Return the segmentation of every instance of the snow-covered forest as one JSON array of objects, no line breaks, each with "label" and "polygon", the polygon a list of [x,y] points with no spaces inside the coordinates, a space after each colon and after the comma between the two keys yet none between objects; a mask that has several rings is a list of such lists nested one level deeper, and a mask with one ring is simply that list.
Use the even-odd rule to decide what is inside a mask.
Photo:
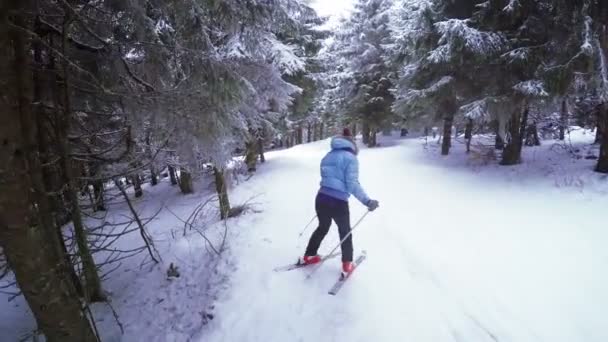
[{"label": "snow-covered forest", "polygon": [[[601,0],[352,0],[352,10],[341,18],[321,15],[316,0],[104,0],[4,0],[0,5],[0,318],[0,341],[490,341],[607,341],[606,314],[608,285],[605,210],[608,200],[608,3]],[[319,189],[319,164],[329,150],[332,136],[353,135],[362,185],[381,206],[372,213],[352,198],[350,213],[356,255],[368,251],[366,263],[333,298],[326,292],[339,276],[338,259],[325,261],[312,271],[274,272],[275,268],[297,261],[317,224],[314,199]],[[341,242],[333,226],[319,253],[324,254]]]}]

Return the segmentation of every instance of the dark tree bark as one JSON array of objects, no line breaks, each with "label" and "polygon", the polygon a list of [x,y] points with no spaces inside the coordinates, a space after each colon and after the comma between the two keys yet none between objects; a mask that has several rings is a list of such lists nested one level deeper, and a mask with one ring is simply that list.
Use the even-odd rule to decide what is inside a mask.
[{"label": "dark tree bark", "polygon": [[220,216],[222,220],[227,219],[229,216],[231,208],[230,205],[224,174],[224,172],[216,167],[214,167],[214,171],[216,191],[218,195],[219,202],[220,208]]},{"label": "dark tree bark", "polygon": [[450,113],[445,115],[444,120],[443,134],[442,143],[442,150],[441,154],[444,155],[448,155],[451,147],[451,142],[452,128],[454,116],[453,115],[450,110]]},{"label": "dark tree bark", "polygon": [[325,126],[324,122],[321,122],[319,126],[319,140],[323,140],[325,137]]},{"label": "dark tree bark", "polygon": [[601,107],[598,114],[598,124],[599,128],[603,134],[601,134],[601,139],[600,152],[598,162],[595,171],[602,173],[608,173],[608,134],[605,133],[608,132],[608,105],[604,103]]},{"label": "dark tree bark", "polygon": [[170,165],[169,164],[168,168],[170,179],[171,185],[177,185],[178,183],[176,172],[174,167]]},{"label": "dark tree bark", "polygon": [[264,153],[264,139],[260,137],[257,141],[258,147],[258,151],[261,163],[265,163],[266,161]]},{"label": "dark tree bark", "polygon": [[356,137],[358,132],[357,131],[357,123],[355,122],[353,122],[351,128],[351,133],[353,137]]},{"label": "dark tree bark", "polygon": [[307,130],[307,143],[311,143],[312,141],[312,124],[310,123],[308,123]]},{"label": "dark tree bark", "polygon": [[[62,172],[66,186],[66,190],[67,198],[70,203],[75,238],[78,249],[78,254],[81,259],[83,272],[85,281],[84,287],[87,300],[94,302],[104,301],[106,299],[101,286],[101,281],[93,258],[90,251],[87,237],[78,200],[78,181],[74,175],[71,156],[71,147],[69,143],[68,138],[72,116],[71,104],[69,91],[70,83],[70,66],[67,60],[63,59],[62,66],[61,79],[57,79],[57,84],[61,92],[61,97],[57,102],[58,108],[62,108],[61,113],[57,113],[56,123],[56,135],[58,152],[61,162]],[[65,53],[67,50],[67,32],[64,32],[61,50]],[[70,18],[64,18],[66,23],[70,21]],[[64,31],[67,31],[68,25],[65,25]]]},{"label": "dark tree bark", "polygon": [[408,134],[409,133],[407,129],[406,128],[402,128],[400,132],[400,137],[406,137]]},{"label": "dark tree bark", "polygon": [[314,122],[312,126],[313,136],[313,141],[317,141],[319,140],[318,133],[318,126],[317,122]]},{"label": "dark tree bark", "polygon": [[303,128],[301,124],[300,124],[297,129],[296,134],[296,140],[295,144],[302,144],[303,142]]},{"label": "dark tree bark", "polygon": [[362,126],[362,141],[364,144],[369,146],[371,139],[371,131],[370,126],[364,119]]},{"label": "dark tree bark", "polygon": [[505,147],[500,164],[503,165],[515,165],[521,163],[521,154],[523,142],[523,137],[527,123],[527,120],[529,111],[527,107],[522,114],[518,111],[514,111],[512,116],[508,125],[509,133],[509,138]]},{"label": "dark tree bark", "polygon": [[372,130],[370,136],[368,146],[371,147],[376,147],[377,145],[377,132],[376,130]]},{"label": "dark tree bark", "polygon": [[568,123],[568,122],[567,102],[565,98],[562,102],[560,115],[559,132],[559,140],[562,140],[561,141],[565,140],[565,134]]},{"label": "dark tree bark", "polygon": [[134,187],[135,197],[138,198],[143,196],[143,191],[141,185],[142,187],[142,182],[141,178],[139,174],[135,174],[130,178],[132,178],[132,182]]},{"label": "dark tree bark", "polygon": [[601,144],[603,137],[603,132],[602,132],[600,124],[598,123],[596,126],[596,133],[595,137],[594,144]]},{"label": "dark tree bark", "polygon": [[466,148],[466,152],[469,153],[470,153],[470,146],[472,141],[473,131],[473,120],[469,118],[468,117],[467,122],[465,128],[465,134]]},{"label": "dark tree bark", "polygon": [[[92,342],[97,341],[87,319],[82,313],[77,293],[67,275],[65,261],[57,254],[56,232],[51,230],[52,222],[47,215],[50,211],[44,187],[40,162],[36,148],[35,118],[31,109],[32,97],[31,76],[28,72],[31,62],[29,54],[30,48],[18,27],[26,27],[25,15],[35,12],[31,0],[10,0],[2,5],[4,11],[11,13],[11,25],[7,24],[8,15],[0,17],[0,30],[8,35],[0,38],[0,42],[5,48],[0,54],[0,68],[3,72],[4,84],[0,84],[0,105],[3,111],[3,121],[0,127],[0,173],[2,177],[0,184],[0,243],[21,289],[40,328],[49,342],[68,341]],[[39,213],[48,217],[44,220]]]},{"label": "dark tree bark", "polygon": [[248,169],[248,172],[255,172],[257,169],[257,155],[258,157],[257,148],[257,144],[251,141],[247,141],[245,145],[246,149],[245,161]]},{"label": "dark tree bark", "polygon": [[94,211],[104,211],[106,210],[105,205],[104,192],[104,188],[103,181],[101,180],[96,180],[92,182],[94,195]]},{"label": "dark tree bark", "polygon": [[158,184],[158,175],[154,166],[151,166],[150,169],[151,181],[151,185],[154,186]]},{"label": "dark tree bark", "polygon": [[[42,228],[45,228],[45,233],[49,234],[48,244],[55,247],[57,260],[64,263],[57,266],[63,270],[79,297],[83,298],[84,294],[81,282],[75,270],[62,233],[62,227],[71,221],[71,214],[69,210],[64,204],[62,193],[63,187],[60,183],[59,169],[56,161],[51,160],[50,153],[51,139],[48,134],[53,130],[47,123],[48,116],[42,105],[42,100],[44,88],[43,82],[50,80],[47,69],[42,60],[43,47],[40,41],[35,39],[32,43],[35,67],[33,71],[33,99],[35,115],[32,119],[35,123],[39,161],[34,160],[30,163],[32,167],[40,162],[47,167],[40,167],[41,175],[41,182],[38,186],[36,203],[40,209],[38,213]],[[42,35],[40,27],[40,20],[35,20],[35,30],[37,34]],[[31,179],[36,179],[35,173]]]},{"label": "dark tree bark", "polygon": [[183,194],[190,194],[194,192],[193,188],[192,177],[190,173],[184,169],[180,169],[179,185],[180,189]]}]

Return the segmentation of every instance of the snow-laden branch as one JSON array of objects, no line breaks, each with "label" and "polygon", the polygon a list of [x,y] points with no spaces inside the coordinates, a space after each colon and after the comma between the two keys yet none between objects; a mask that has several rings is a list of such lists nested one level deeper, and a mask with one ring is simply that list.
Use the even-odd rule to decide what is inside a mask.
[{"label": "snow-laden branch", "polygon": [[484,32],[468,26],[468,20],[451,19],[436,23],[435,27],[441,36],[438,42],[440,46],[428,55],[428,60],[435,63],[445,62],[451,60],[455,52],[464,50],[479,56],[487,56],[501,51],[507,44],[506,38],[501,33]]},{"label": "snow-laden branch", "polygon": [[485,122],[489,121],[488,102],[488,98],[483,98],[485,99],[475,101],[460,107],[459,112],[463,114],[464,117],[477,121],[481,121]]},{"label": "snow-laden branch", "polygon": [[529,81],[524,81],[517,84],[513,86],[513,90],[521,94],[526,96],[537,97],[548,97],[549,93],[545,89],[544,83],[539,80],[527,80]]}]

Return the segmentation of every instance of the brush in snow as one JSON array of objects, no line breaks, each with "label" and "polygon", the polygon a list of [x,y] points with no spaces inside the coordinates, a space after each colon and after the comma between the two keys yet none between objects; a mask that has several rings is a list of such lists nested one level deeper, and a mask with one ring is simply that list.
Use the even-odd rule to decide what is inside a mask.
[{"label": "brush in snow", "polygon": [[321,258],[320,262],[308,264],[304,263],[302,263],[300,259],[296,263],[278,267],[273,270],[276,272],[280,272],[289,271],[309,266],[318,265],[329,259],[335,258],[337,256],[341,255],[340,251],[335,253],[331,254]]},{"label": "brush in snow", "polygon": [[361,255],[353,262],[353,269],[348,273],[341,273],[340,277],[338,280],[329,291],[328,293],[331,295],[336,295],[340,290],[344,284],[350,277],[352,274],[358,267],[366,258],[367,254],[364,250]]}]

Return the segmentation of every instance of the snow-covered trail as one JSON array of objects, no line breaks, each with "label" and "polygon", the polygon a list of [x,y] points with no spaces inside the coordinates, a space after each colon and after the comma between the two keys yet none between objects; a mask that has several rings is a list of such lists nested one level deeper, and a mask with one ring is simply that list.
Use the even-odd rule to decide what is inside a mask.
[{"label": "snow-covered trail", "polygon": [[[238,260],[231,287],[218,301],[215,319],[200,341],[484,341],[607,341],[608,267],[608,229],[600,224],[606,198],[591,199],[543,186],[529,187],[499,178],[488,179],[463,169],[449,169],[425,160],[417,140],[406,140],[390,146],[360,152],[361,182],[371,197],[380,200],[381,207],[365,219],[354,235],[355,250],[367,249],[369,257],[336,298],[326,293],[339,274],[339,259],[329,261],[308,281],[305,270],[274,274],[273,267],[293,261],[304,250],[310,231],[298,239],[298,233],[314,214],[314,198],[319,180],[318,165],[329,144],[325,141],[269,154],[269,162],[255,178],[239,187],[233,196],[238,201],[265,190],[257,200],[263,203],[264,213],[255,216],[250,225],[241,227],[243,231],[233,247]],[[320,250],[325,253],[338,242],[335,224]],[[351,221],[355,222],[367,209],[351,198]]]}]

